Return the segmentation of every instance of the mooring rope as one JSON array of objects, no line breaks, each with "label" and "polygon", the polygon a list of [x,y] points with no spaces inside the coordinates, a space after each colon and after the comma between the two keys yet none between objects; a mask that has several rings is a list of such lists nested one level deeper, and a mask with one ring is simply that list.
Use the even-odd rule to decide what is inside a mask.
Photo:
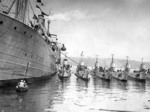
[{"label": "mooring rope", "polygon": [[72,61],[78,65],[79,63],[75,61],[62,52],[61,51],[62,54]]}]

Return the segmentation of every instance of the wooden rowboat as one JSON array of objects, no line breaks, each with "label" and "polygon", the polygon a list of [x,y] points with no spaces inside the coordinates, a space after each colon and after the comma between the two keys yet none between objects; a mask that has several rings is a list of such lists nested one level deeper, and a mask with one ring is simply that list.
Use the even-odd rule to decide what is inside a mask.
[{"label": "wooden rowboat", "polygon": [[24,87],[19,87],[17,84],[16,89],[16,91],[19,92],[25,92],[29,90],[29,86],[27,85]]}]

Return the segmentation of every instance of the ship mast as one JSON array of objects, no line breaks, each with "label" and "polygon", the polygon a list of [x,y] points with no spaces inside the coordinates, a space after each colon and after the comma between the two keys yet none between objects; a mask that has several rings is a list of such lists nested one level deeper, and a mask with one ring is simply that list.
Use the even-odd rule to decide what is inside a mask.
[{"label": "ship mast", "polygon": [[95,68],[98,68],[98,55],[96,55],[96,57]]},{"label": "ship mast", "polygon": [[125,68],[128,68],[128,57],[127,55],[127,59]]},{"label": "ship mast", "polygon": [[115,65],[114,60],[114,56],[113,58],[114,54],[112,54],[112,58],[110,66],[110,71],[114,71]]},{"label": "ship mast", "polygon": [[143,62],[143,57],[142,60],[140,68],[140,72],[141,71],[145,70],[145,64]]},{"label": "ship mast", "polygon": [[142,60],[141,63],[140,69],[142,69],[143,65],[143,58],[140,59]]},{"label": "ship mast", "polygon": [[81,62],[83,62],[83,56],[84,58],[83,52],[82,50],[81,57]]},{"label": "ship mast", "polygon": [[113,67],[114,61],[114,57],[113,59],[114,54],[112,54],[112,58],[110,67]]},{"label": "ship mast", "polygon": [[83,50],[81,54],[81,58],[80,65],[82,65],[83,67],[84,63],[84,59]]},{"label": "ship mast", "polygon": [[125,67],[125,71],[129,71],[130,67],[130,64],[128,62],[128,57],[127,55],[127,59]]}]

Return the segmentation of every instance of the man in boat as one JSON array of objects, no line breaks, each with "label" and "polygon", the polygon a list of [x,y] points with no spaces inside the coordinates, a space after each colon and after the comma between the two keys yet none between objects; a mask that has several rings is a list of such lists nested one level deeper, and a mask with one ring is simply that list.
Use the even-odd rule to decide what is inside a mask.
[{"label": "man in boat", "polygon": [[69,70],[70,69],[70,65],[68,63],[67,59],[64,59],[63,63],[63,67],[65,70]]},{"label": "man in boat", "polygon": [[69,70],[70,69],[70,65],[69,64],[66,66],[66,70]]},{"label": "man in boat", "polygon": [[23,88],[27,86],[26,82],[24,81],[26,80],[22,80],[18,83],[18,87]]},{"label": "man in boat", "polygon": [[84,62],[81,61],[79,65],[78,64],[78,69],[79,71],[83,71],[85,68]]}]

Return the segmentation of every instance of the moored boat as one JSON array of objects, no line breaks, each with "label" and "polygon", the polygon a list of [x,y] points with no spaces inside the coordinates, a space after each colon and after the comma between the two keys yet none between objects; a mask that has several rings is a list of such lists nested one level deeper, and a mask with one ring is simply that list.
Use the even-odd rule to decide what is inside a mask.
[{"label": "moored boat", "polygon": [[128,76],[129,78],[137,81],[145,81],[146,79],[146,73],[145,72],[135,71],[134,73],[130,73]]},{"label": "moored boat", "polygon": [[127,81],[129,72],[130,70],[130,64],[128,62],[128,55],[127,58],[127,63],[126,61],[125,69],[124,70],[120,70],[114,71],[112,76],[116,79],[120,80],[121,81]]},{"label": "moored boat", "polygon": [[25,92],[29,90],[29,86],[27,85],[24,87],[22,87],[16,86],[16,91],[19,92]]},{"label": "moored boat", "polygon": [[133,73],[129,73],[128,76],[131,80],[132,79],[139,81],[145,81],[146,80],[146,76],[147,72],[146,74],[145,64],[143,63],[143,59],[142,57],[142,62],[140,66],[140,69],[137,71],[133,71]]},{"label": "moored boat", "polygon": [[66,79],[70,78],[71,74],[70,71],[63,71],[59,73],[58,76],[60,80]]},{"label": "moored boat", "polygon": [[100,72],[96,73],[96,76],[100,78],[105,80],[110,81],[112,76],[111,73],[112,72],[106,71],[102,72]]},{"label": "moored boat", "polygon": [[112,77],[113,75],[113,79],[114,78],[121,81],[127,81],[128,73],[129,72],[123,71],[114,71]]},{"label": "moored boat", "polygon": [[16,86],[16,91],[19,92],[24,92],[28,91],[29,87],[26,82],[25,80],[21,80]]},{"label": "moored boat", "polygon": [[71,76],[71,73],[70,66],[67,61],[67,59],[64,59],[63,61],[63,65],[61,69],[59,71],[58,76],[60,80],[67,79]]},{"label": "moored boat", "polygon": [[76,76],[81,79],[85,81],[89,81],[90,79],[89,75],[89,71],[85,69],[86,70],[80,70],[75,73]]},{"label": "moored boat", "polygon": [[96,59],[95,65],[95,69],[93,71],[94,75],[102,79],[110,81],[111,79],[111,75],[110,71],[106,70],[105,68],[101,67],[98,66],[98,56]]},{"label": "moored boat", "polygon": [[84,65],[83,56],[83,51],[81,54],[81,60],[79,64],[80,65],[77,65],[76,71],[75,75],[79,78],[83,79],[81,80],[89,81],[90,79],[89,74],[90,76],[89,68],[88,70],[87,66]]}]

